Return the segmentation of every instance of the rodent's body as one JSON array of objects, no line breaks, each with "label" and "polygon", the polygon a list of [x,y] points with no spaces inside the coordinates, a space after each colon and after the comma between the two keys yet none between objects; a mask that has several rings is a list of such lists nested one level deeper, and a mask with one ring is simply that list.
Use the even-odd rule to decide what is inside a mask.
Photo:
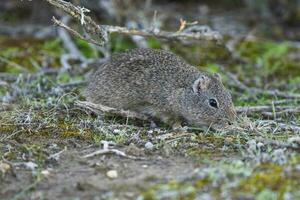
[{"label": "rodent's body", "polygon": [[[163,50],[143,49],[135,49],[123,53],[114,55],[110,60],[102,65],[93,75],[85,92],[87,100],[93,102],[116,108],[142,113],[150,117],[157,118],[167,123],[172,124],[185,121],[195,124],[203,124],[208,125],[211,123],[216,123],[215,117],[206,116],[203,109],[198,108],[204,106],[203,102],[197,105],[198,101],[206,101],[193,93],[193,86],[199,77],[211,79],[210,83],[220,80],[216,77],[200,71],[196,68],[190,65],[174,54]],[[222,85],[217,84],[219,90],[223,90]],[[230,109],[233,108],[230,98],[226,96],[230,101]],[[204,93],[208,91],[206,87]],[[202,115],[203,119],[199,116]]]}]

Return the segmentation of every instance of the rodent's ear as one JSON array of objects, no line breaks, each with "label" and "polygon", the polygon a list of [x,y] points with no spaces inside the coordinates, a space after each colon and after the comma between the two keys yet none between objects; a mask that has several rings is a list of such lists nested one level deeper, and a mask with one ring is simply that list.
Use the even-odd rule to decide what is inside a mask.
[{"label": "rodent's ear", "polygon": [[213,76],[220,81],[221,81],[221,75],[218,73],[214,73]]},{"label": "rodent's ear", "polygon": [[201,75],[198,79],[194,81],[193,86],[193,91],[196,93],[203,91],[206,91],[208,88],[209,82],[210,84],[210,79],[209,77],[205,75]]}]

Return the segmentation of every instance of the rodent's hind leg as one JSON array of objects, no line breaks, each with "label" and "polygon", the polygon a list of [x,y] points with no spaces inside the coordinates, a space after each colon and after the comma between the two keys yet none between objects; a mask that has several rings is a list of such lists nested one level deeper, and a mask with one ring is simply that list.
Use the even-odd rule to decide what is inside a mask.
[{"label": "rodent's hind leg", "polygon": [[158,127],[157,124],[159,121],[167,125],[173,129],[171,130],[183,130],[182,124],[182,120],[175,115],[174,113],[166,111],[160,108],[157,108],[157,107],[150,104],[146,105],[148,104],[144,102],[138,105],[131,106],[135,112],[140,113],[148,117],[148,118],[150,122],[150,129],[153,129]]},{"label": "rodent's hind leg", "polygon": [[150,125],[149,127],[150,129],[154,129],[158,127],[159,117],[158,117],[159,115],[157,109],[156,109],[150,104],[146,102],[141,102],[140,104],[130,105],[130,110],[134,110],[136,112],[144,115],[147,116],[149,123],[150,121]]},{"label": "rodent's hind leg", "polygon": [[154,120],[150,119],[150,129],[154,129],[159,127],[158,126],[156,122]]},{"label": "rodent's hind leg", "polygon": [[166,124],[167,124],[171,127],[173,131],[180,132],[184,131],[185,133],[186,129],[186,128],[182,126],[183,120],[179,118],[173,116],[177,116],[176,115],[168,113],[161,113],[159,117],[161,120],[162,121]]},{"label": "rodent's hind leg", "polygon": [[172,125],[172,130],[177,130],[182,129],[182,125],[180,121],[175,121]]}]

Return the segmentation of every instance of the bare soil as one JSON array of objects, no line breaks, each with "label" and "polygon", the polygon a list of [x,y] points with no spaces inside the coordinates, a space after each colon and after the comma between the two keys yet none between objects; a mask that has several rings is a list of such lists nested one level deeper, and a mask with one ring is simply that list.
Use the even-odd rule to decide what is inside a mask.
[{"label": "bare soil", "polygon": [[[51,155],[51,149],[47,149],[55,144],[61,147],[67,147],[67,150],[62,153],[57,161],[52,159],[47,161],[47,167],[48,174],[34,185],[32,184],[36,178],[32,171],[23,167],[14,167],[13,172],[6,175],[0,184],[0,193],[1,199],[32,199],[98,199],[107,198],[130,199],[135,198],[144,190],[156,184],[166,182],[183,177],[189,174],[200,165],[197,158],[185,157],[181,155],[171,155],[167,156],[163,153],[155,152],[148,152],[141,148],[130,145],[126,147],[120,147],[119,150],[123,151],[143,159],[133,159],[125,158],[115,155],[101,155],[90,158],[82,158],[82,156],[95,151],[101,147],[79,140],[50,140],[45,138],[35,142],[36,145],[42,146],[47,153]],[[116,170],[118,174],[118,178],[110,178],[105,174],[110,170]],[[10,144],[20,145],[21,144],[10,140]]]}]

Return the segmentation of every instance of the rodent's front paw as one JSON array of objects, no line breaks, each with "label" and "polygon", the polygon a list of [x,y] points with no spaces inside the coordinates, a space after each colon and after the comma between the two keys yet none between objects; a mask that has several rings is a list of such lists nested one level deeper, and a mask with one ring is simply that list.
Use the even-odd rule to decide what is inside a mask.
[{"label": "rodent's front paw", "polygon": [[187,127],[185,125],[184,128],[181,124],[181,122],[177,122],[172,125],[172,130],[176,132],[186,132],[187,131]]}]

